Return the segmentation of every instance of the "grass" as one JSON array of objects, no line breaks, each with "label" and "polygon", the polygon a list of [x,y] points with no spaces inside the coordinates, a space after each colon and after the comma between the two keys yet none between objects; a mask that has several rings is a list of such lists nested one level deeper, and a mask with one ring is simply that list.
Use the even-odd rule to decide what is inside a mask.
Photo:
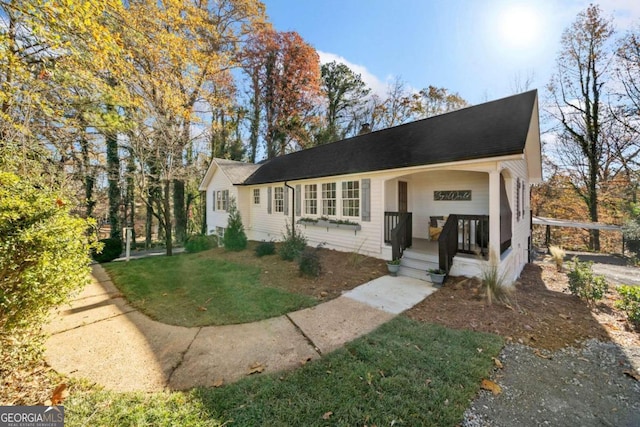
[{"label": "grass", "polygon": [[127,262],[110,263],[103,265],[116,285],[131,304],[152,318],[164,323],[189,327],[195,326],[232,324],[250,322],[277,316],[317,304],[314,298],[263,285],[260,279],[260,268],[232,262],[212,256],[210,251],[193,254],[183,254],[171,257],[153,257]]},{"label": "grass", "polygon": [[303,425],[307,426],[398,425],[451,426],[459,424],[465,410],[478,391],[481,379],[488,377],[492,364],[491,358],[496,356],[503,344],[503,339],[495,335],[470,331],[458,331],[431,324],[424,324],[400,316],[377,330],[316,361],[310,363],[294,371],[249,378],[220,388],[203,388],[182,392],[142,394],[86,391],[72,391],[71,396],[65,403],[67,425],[176,425],[191,426],[232,424],[238,426],[268,425],[273,426]]}]

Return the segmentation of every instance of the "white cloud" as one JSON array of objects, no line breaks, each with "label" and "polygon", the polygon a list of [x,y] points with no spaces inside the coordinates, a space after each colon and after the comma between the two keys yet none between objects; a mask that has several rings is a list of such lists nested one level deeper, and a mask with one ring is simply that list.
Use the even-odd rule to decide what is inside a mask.
[{"label": "white cloud", "polygon": [[320,59],[320,63],[323,64],[335,61],[343,64],[350,68],[355,73],[360,75],[362,79],[372,91],[372,93],[384,97],[387,91],[388,85],[388,81],[383,81],[369,71],[365,66],[352,63],[345,58],[337,54],[320,51],[317,51]]}]

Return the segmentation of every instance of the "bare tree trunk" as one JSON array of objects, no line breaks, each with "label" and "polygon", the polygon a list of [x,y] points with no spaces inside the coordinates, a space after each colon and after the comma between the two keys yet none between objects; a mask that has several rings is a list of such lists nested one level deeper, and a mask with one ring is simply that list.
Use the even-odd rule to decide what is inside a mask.
[{"label": "bare tree trunk", "polygon": [[163,210],[164,218],[164,224],[166,248],[166,256],[172,256],[172,226],[170,204],[170,200],[171,182],[167,179],[164,184]]},{"label": "bare tree trunk", "polygon": [[[120,205],[120,190],[119,186],[120,164],[118,153],[118,149],[117,136],[109,132],[106,136],[107,173],[108,175],[108,194],[109,208],[110,238],[122,239],[122,233],[119,213]],[[113,109],[113,106],[108,106],[109,109]]]}]

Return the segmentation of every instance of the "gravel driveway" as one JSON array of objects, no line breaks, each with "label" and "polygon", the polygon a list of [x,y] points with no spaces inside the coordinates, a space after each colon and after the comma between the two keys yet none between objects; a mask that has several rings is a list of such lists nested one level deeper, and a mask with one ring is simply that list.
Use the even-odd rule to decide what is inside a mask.
[{"label": "gravel driveway", "polygon": [[[502,387],[502,393],[495,395],[488,391],[481,390],[466,412],[462,426],[466,427],[505,426],[595,426],[640,427],[640,382],[624,372],[640,375],[640,347],[605,341],[587,340],[580,348],[567,347],[553,352],[535,349],[521,344],[506,344],[499,356],[504,368],[494,370],[491,379]],[[640,286],[640,268],[626,265],[626,258],[612,255],[567,251],[567,262],[576,256],[583,261],[592,261],[594,274],[604,275],[612,286],[622,284]]]},{"label": "gravel driveway", "polygon": [[634,359],[636,367],[640,366],[640,348],[622,349],[617,344],[588,340],[582,349],[565,348],[552,353],[538,350],[519,344],[508,344],[499,355],[504,367],[493,372],[492,379],[502,387],[502,393],[494,396],[490,391],[481,391],[467,411],[462,425],[466,427],[501,426],[640,426],[640,382],[623,372],[633,370],[630,358]]}]

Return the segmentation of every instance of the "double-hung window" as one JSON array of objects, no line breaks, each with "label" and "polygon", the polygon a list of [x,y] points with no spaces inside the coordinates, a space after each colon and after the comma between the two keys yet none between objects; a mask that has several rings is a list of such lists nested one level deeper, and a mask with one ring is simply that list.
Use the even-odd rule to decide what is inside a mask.
[{"label": "double-hung window", "polygon": [[349,217],[359,217],[360,213],[360,196],[359,181],[346,181],[342,183],[342,215]]},{"label": "double-hung window", "polygon": [[257,205],[261,204],[260,203],[260,189],[253,189],[253,203]]},{"label": "double-hung window", "polygon": [[277,212],[284,212],[284,188],[282,187],[275,187],[274,190],[274,211]]},{"label": "double-hung window", "polygon": [[322,183],[322,214],[325,216],[336,216],[336,183]]},{"label": "double-hung window", "polygon": [[229,192],[228,190],[225,190],[221,191],[217,191],[216,194],[216,210],[226,211],[228,210]]},{"label": "double-hung window", "polygon": [[306,215],[317,215],[317,184],[309,184],[304,186],[304,211]]}]

